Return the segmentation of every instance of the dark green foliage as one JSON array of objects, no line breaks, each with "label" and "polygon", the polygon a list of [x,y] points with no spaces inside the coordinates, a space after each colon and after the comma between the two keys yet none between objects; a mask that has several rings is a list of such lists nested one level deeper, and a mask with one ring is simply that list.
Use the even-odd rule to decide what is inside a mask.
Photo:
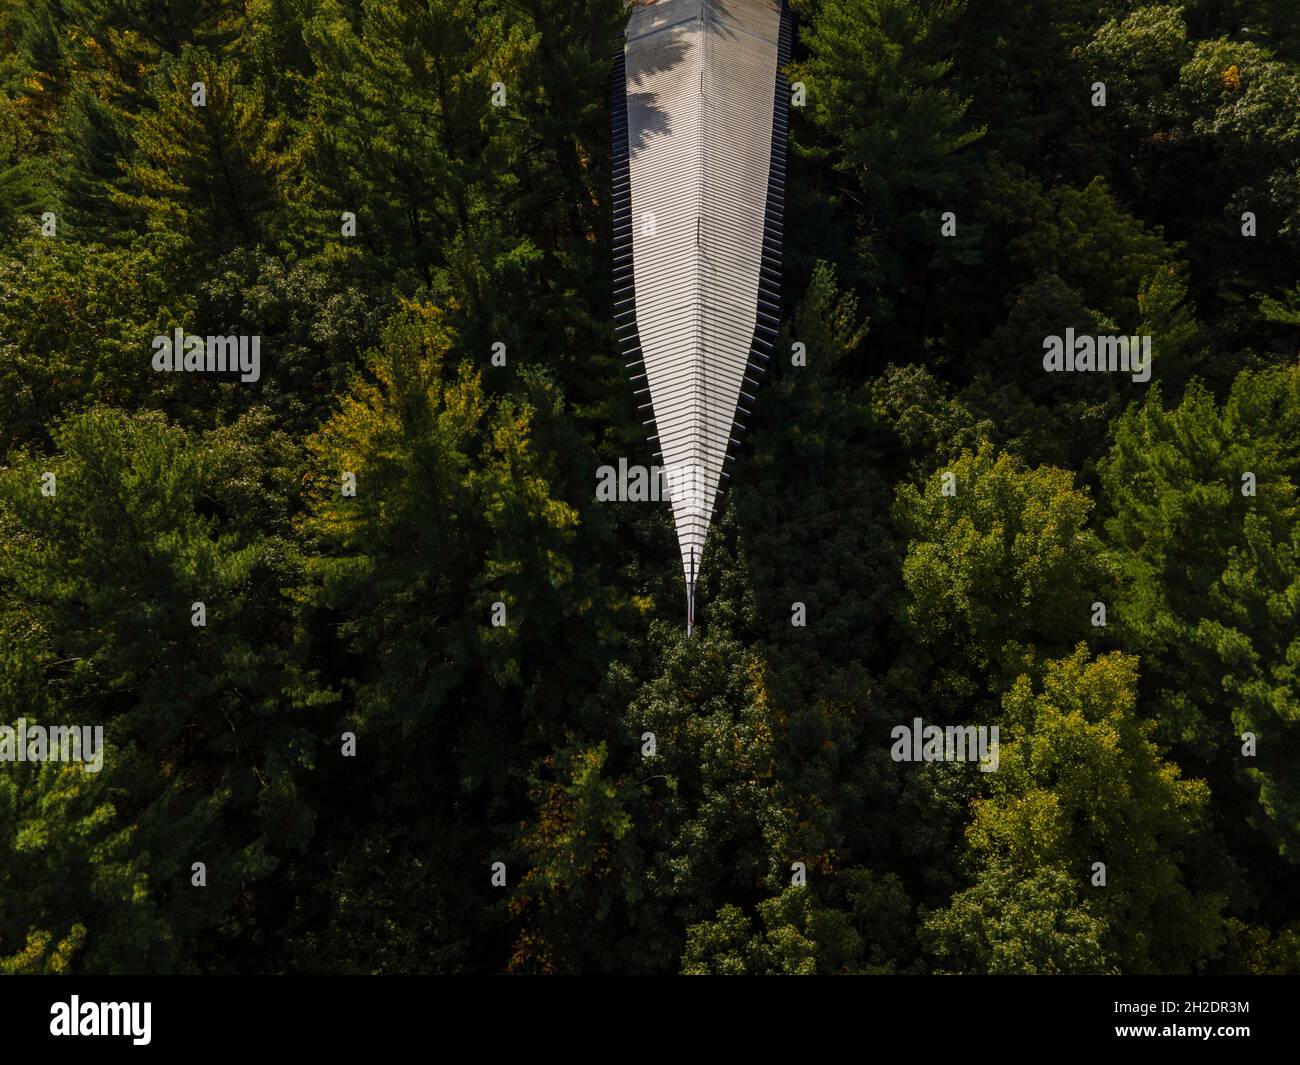
[{"label": "dark green foliage", "polygon": [[[289,471],[240,446],[240,427],[202,439],[149,414],[135,416],[98,408],[69,421],[55,436],[56,454],[48,460],[18,455],[0,480],[5,529],[3,615],[17,642],[5,644],[6,706],[49,723],[101,724],[107,746],[103,770],[93,775],[76,766],[8,767],[3,779],[5,815],[5,945],[47,943],[24,960],[23,968],[63,965],[52,956],[70,936],[84,945],[79,967],[97,971],[188,970],[216,965],[249,931],[225,929],[227,914],[257,909],[257,884],[311,836],[312,814],[299,803],[293,771],[310,761],[312,746],[287,712],[284,616],[277,591],[287,572],[284,548],[248,502],[249,477],[260,494],[274,493],[281,507],[293,505],[284,488]],[[209,881],[201,892],[190,889],[191,862],[205,862]],[[39,491],[44,469],[58,477],[54,497]],[[205,605],[206,625],[192,625],[194,602]]]},{"label": "dark green foliage", "polygon": [[[1300,860],[1300,792],[1293,768],[1299,747],[1295,710],[1300,704],[1298,594],[1300,583],[1300,367],[1240,375],[1221,408],[1204,389],[1194,388],[1172,412],[1163,409],[1158,391],[1122,419],[1113,455],[1103,474],[1114,517],[1107,525],[1118,545],[1126,579],[1120,601],[1119,620],[1131,645],[1143,653],[1162,727],[1169,738],[1187,744],[1206,762],[1237,765],[1236,776],[1256,801],[1251,819],[1271,836],[1290,862]],[[1239,757],[1243,734],[1257,735],[1260,749],[1253,757]]]}]

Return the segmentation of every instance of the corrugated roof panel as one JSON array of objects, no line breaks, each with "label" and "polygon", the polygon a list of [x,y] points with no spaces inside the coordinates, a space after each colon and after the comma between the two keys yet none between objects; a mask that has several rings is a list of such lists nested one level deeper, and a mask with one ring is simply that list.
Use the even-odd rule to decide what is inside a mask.
[{"label": "corrugated roof panel", "polygon": [[751,356],[769,345],[757,338],[761,297],[765,316],[776,313],[786,98],[780,67],[789,59],[790,25],[781,3],[770,0],[659,0],[634,7],[615,72],[615,264],[626,265],[629,244],[632,271],[619,273],[619,311],[634,310],[634,329],[624,335],[648,388],[653,427],[672,488],[672,505],[690,604],[696,577]]}]

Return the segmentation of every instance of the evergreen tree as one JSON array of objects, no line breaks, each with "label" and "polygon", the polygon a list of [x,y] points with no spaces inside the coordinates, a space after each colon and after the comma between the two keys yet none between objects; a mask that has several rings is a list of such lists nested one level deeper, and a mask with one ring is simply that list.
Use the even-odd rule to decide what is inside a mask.
[{"label": "evergreen tree", "polygon": [[[309,840],[313,816],[298,803],[292,770],[310,752],[284,711],[288,660],[267,631],[275,616],[282,571],[266,534],[219,516],[235,503],[243,474],[228,436],[199,441],[158,417],[95,409],[68,421],[55,435],[55,457],[21,456],[0,477],[0,512],[5,527],[1,615],[19,638],[4,656],[4,688],[43,723],[103,727],[103,767],[96,773],[47,761],[3,776],[5,872],[0,953],[10,968],[101,972],[196,971],[210,968],[248,932],[238,914],[256,910],[257,884],[276,869],[283,855]],[[56,475],[54,494],[42,493],[44,470]],[[206,886],[195,886],[194,862],[206,866]]]},{"label": "evergreen tree", "polygon": [[[123,189],[114,195],[114,201],[139,213],[149,229],[183,237],[192,253],[200,249],[209,256],[238,242],[250,245],[273,241],[280,208],[280,189],[292,162],[282,149],[282,121],[267,117],[259,89],[240,82],[240,72],[235,60],[219,61],[198,50],[185,48],[177,59],[164,61],[149,88],[156,110],[143,113],[134,130],[135,157],[126,170]],[[200,91],[205,104],[194,103]]]},{"label": "evergreen tree", "polygon": [[[1143,654],[1156,689],[1159,720],[1168,738],[1187,744],[1204,759],[1230,766],[1258,803],[1250,819],[1269,834],[1282,854],[1295,862],[1299,843],[1300,797],[1293,770],[1296,754],[1296,593],[1300,555],[1300,447],[1300,369],[1241,373],[1222,406],[1201,387],[1192,387],[1179,406],[1166,412],[1157,390],[1123,417],[1103,477],[1113,516],[1107,523],[1125,577],[1116,614],[1126,641]],[[1257,754],[1239,757],[1246,732],[1258,737]]]}]

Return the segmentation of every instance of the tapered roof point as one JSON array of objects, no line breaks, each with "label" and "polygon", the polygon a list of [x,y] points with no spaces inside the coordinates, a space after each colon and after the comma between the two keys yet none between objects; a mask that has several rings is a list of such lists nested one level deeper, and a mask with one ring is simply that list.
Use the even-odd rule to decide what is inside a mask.
[{"label": "tapered roof point", "polygon": [[687,590],[688,631],[693,631],[696,571],[718,496],[724,463],[741,427],[736,420],[748,370],[774,332],[774,283],[779,280],[788,88],[780,69],[790,60],[791,19],[781,0],[658,0],[633,7],[622,53],[616,58],[613,95],[615,212],[629,219],[615,234],[615,262],[632,261],[630,285],[624,267],[617,283],[634,312],[635,348],[657,438],[671,488],[671,502]]}]

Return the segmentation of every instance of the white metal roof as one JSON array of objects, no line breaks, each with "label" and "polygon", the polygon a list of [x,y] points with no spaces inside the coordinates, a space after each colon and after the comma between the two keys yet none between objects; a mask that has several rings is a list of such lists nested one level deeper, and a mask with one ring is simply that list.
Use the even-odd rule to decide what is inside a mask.
[{"label": "white metal roof", "polygon": [[745,412],[753,389],[746,381],[752,355],[762,359],[777,326],[787,90],[778,68],[788,60],[789,27],[779,0],[654,0],[633,8],[622,57],[615,70],[615,285],[620,319],[655,436],[672,491],[672,506],[690,601],[738,412]]}]

